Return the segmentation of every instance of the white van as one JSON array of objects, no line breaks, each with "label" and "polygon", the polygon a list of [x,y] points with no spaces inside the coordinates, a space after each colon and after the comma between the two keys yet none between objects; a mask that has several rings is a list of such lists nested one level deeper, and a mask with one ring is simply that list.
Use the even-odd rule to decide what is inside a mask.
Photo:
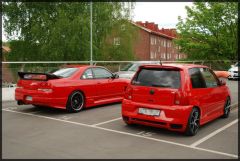
[{"label": "white van", "polygon": [[231,67],[228,71],[230,75],[229,75],[228,79],[230,80],[234,79],[238,79],[239,77],[238,69],[240,64],[239,63],[238,61],[235,65],[231,65]]}]

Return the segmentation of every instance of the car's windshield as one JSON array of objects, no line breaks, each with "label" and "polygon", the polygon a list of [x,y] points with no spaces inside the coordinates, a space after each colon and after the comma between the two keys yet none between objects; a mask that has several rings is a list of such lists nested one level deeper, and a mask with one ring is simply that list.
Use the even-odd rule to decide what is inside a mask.
[{"label": "car's windshield", "polygon": [[63,68],[56,70],[52,72],[49,73],[62,77],[66,78],[69,77],[75,73],[78,69],[79,68]]},{"label": "car's windshield", "polygon": [[133,63],[129,63],[131,64],[127,64],[126,66],[121,69],[121,71],[132,71],[136,72],[138,68],[141,64]]},{"label": "car's windshield", "polygon": [[237,67],[239,67],[240,65],[238,61],[234,66]]},{"label": "car's windshield", "polygon": [[133,64],[134,63],[130,63],[128,64],[119,70],[124,71],[128,71],[128,70]]}]

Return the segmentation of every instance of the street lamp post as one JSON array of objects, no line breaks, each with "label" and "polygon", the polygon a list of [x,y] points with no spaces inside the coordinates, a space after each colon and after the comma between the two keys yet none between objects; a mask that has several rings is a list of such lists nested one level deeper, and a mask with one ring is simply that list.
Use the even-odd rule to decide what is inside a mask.
[{"label": "street lamp post", "polygon": [[92,1],[90,1],[90,65],[93,65],[92,58]]}]

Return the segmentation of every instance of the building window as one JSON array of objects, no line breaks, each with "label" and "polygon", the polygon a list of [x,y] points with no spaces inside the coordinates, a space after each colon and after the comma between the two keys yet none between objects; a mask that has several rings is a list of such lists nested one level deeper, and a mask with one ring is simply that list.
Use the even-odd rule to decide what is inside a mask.
[{"label": "building window", "polygon": [[151,45],[155,44],[154,43],[154,39],[155,38],[151,37]]},{"label": "building window", "polygon": [[166,53],[163,53],[163,58],[166,59]]},{"label": "building window", "polygon": [[157,52],[155,52],[155,60],[157,57]]},{"label": "building window", "polygon": [[154,52],[151,51],[150,54],[150,59],[154,59]]},{"label": "building window", "polygon": [[176,61],[178,59],[178,55],[176,53],[175,57]]},{"label": "building window", "polygon": [[160,52],[160,46],[158,46],[158,52]]},{"label": "building window", "polygon": [[171,54],[169,53],[167,53],[167,59],[171,59]]},{"label": "building window", "polygon": [[171,47],[171,40],[168,44],[168,47]]},{"label": "building window", "polygon": [[164,47],[166,47],[166,39],[164,42]]},{"label": "building window", "polygon": [[114,39],[114,43],[113,41],[114,45],[118,46],[116,45],[120,45],[120,38],[119,37],[115,37]]}]

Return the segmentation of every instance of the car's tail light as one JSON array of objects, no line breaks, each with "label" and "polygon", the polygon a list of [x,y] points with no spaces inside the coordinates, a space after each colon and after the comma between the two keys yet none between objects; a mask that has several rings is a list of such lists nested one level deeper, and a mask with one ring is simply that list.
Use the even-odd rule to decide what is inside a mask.
[{"label": "car's tail light", "polygon": [[42,82],[41,81],[40,86],[45,87],[51,87],[51,84],[48,82]]},{"label": "car's tail light", "polygon": [[39,88],[38,91],[40,91],[48,93],[52,93],[54,91],[51,89],[43,88]]},{"label": "car's tail light", "polygon": [[176,92],[175,95],[174,104],[179,105],[180,105],[180,97],[181,97],[179,92]]},{"label": "car's tail light", "polygon": [[133,90],[131,86],[130,85],[128,86],[127,87],[125,91],[125,98],[131,100],[132,98],[132,90]]},{"label": "car's tail light", "polygon": [[185,96],[184,96],[182,92],[176,91],[178,92],[175,92],[174,100],[174,104],[177,105],[188,105],[189,103],[188,98]]},{"label": "car's tail light", "polygon": [[52,88],[51,83],[47,82],[41,82],[40,84],[40,88],[38,88],[38,91],[46,92],[47,93],[52,93],[53,92],[53,88],[52,90],[51,86]]}]

